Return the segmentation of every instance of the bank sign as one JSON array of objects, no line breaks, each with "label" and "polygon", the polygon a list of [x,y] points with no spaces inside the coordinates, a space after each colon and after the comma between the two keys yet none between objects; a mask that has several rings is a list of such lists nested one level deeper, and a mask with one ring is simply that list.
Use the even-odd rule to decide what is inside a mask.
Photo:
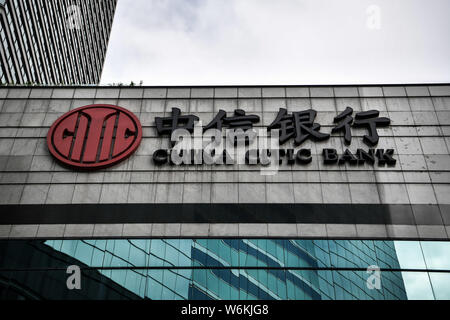
[{"label": "bank sign", "polygon": [[[222,109],[205,126],[195,114],[182,114],[180,109],[173,108],[169,117],[154,117],[157,135],[167,137],[170,141],[170,148],[155,150],[151,161],[158,165],[231,165],[240,164],[261,166],[262,171],[275,172],[281,164],[304,165],[312,162],[312,150],[303,146],[309,141],[327,141],[331,135],[321,130],[321,124],[316,123],[317,112],[312,109],[297,111],[290,113],[285,108],[280,108],[272,123],[266,127],[256,127],[260,120],[259,115],[247,114],[243,109],[237,109],[230,115]],[[126,159],[136,151],[142,139],[142,127],[138,118],[131,112],[118,106],[108,105],[89,105],[69,111],[54,122],[47,135],[47,142],[50,153],[62,164],[78,170],[92,170],[110,167]],[[358,148],[352,151],[347,148],[340,152],[333,148],[323,148],[319,153],[327,165],[362,165],[366,163],[380,166],[395,165],[394,149],[376,149],[379,139],[377,128],[390,126],[390,118],[379,116],[379,111],[375,110],[354,113],[352,108],[348,107],[333,120],[331,133],[339,133],[345,145],[350,146],[354,138],[351,131],[355,128],[362,128],[366,133],[361,139],[368,148]]]}]

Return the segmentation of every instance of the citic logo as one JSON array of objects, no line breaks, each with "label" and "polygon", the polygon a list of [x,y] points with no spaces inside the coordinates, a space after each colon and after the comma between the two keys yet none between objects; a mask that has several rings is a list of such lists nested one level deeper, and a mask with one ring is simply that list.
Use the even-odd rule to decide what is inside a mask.
[{"label": "citic logo", "polygon": [[142,138],[142,127],[137,117],[129,111],[121,107],[110,105],[88,105],[71,111],[62,116],[53,124],[48,133],[47,138],[47,142],[50,153],[57,159],[64,164],[76,169],[92,170],[106,168],[118,163],[131,155],[138,147]]}]

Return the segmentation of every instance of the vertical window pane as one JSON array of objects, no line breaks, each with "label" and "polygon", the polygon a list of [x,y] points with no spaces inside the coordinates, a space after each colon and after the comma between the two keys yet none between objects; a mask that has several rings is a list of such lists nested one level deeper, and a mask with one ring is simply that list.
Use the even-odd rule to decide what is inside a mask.
[{"label": "vertical window pane", "polygon": [[428,273],[424,272],[402,272],[402,274],[408,299],[411,300],[433,300],[434,298],[433,291],[429,280]]}]

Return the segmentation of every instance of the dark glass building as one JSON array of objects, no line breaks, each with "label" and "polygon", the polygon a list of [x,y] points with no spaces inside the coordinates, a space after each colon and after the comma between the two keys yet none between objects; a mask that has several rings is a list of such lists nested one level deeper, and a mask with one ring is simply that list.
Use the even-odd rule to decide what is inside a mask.
[{"label": "dark glass building", "polygon": [[[0,264],[0,299],[93,299],[218,300],[380,300],[433,299],[449,299],[450,293],[446,285],[450,279],[448,272],[442,272],[442,268],[448,268],[448,262],[439,258],[442,252],[448,249],[448,243],[439,242],[356,240],[204,239],[86,239],[82,240],[42,240],[0,241],[0,253],[3,258]],[[82,270],[81,290],[66,290],[66,265],[78,265]],[[368,285],[370,275],[367,271],[367,265],[379,266],[380,270],[378,288]]]},{"label": "dark glass building", "polygon": [[71,1],[49,0],[0,0],[0,79],[2,84],[27,84],[31,83],[48,84],[98,84],[100,80],[115,11],[117,0],[75,0]]}]

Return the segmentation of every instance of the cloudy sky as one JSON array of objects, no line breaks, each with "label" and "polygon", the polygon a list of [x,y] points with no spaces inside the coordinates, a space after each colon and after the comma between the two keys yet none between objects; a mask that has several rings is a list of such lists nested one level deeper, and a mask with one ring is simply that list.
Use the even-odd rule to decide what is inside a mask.
[{"label": "cloudy sky", "polygon": [[450,82],[450,0],[343,0],[339,1],[331,0],[119,0],[102,79],[102,84],[138,82],[142,80],[145,85],[196,85],[301,84],[414,83],[431,82]]}]

